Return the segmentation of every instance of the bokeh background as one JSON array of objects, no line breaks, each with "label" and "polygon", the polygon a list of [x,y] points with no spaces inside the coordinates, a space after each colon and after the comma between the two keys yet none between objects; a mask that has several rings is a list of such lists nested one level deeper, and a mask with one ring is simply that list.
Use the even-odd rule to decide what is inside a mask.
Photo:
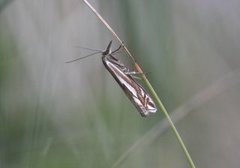
[{"label": "bokeh background", "polygon": [[[57,168],[96,167],[100,168],[113,167],[152,167],[185,168],[189,166],[181,148],[161,111],[147,118],[142,118],[104,67],[99,55],[70,64],[64,63],[69,60],[92,53],[77,46],[81,46],[104,50],[111,39],[116,47],[120,44],[81,0],[0,0],[0,168]],[[214,168],[239,167],[240,163],[240,83],[240,2],[236,0],[153,0],[149,1],[143,0],[91,0],[90,2],[108,22],[118,34],[142,67],[150,81],[170,113],[197,167]],[[117,55],[122,61],[129,62],[126,56]]]}]

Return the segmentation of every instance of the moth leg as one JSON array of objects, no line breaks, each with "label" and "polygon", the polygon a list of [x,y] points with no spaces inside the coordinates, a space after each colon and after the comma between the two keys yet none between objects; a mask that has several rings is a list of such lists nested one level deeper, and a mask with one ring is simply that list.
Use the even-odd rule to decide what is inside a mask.
[{"label": "moth leg", "polygon": [[111,52],[111,54],[118,52],[124,45],[124,43],[122,43],[117,49]]},{"label": "moth leg", "polygon": [[127,71],[129,72],[125,72],[125,74],[130,75],[140,75],[144,73],[133,71]]},{"label": "moth leg", "polygon": [[124,72],[127,76],[128,75],[135,79],[141,80],[141,78],[137,76],[139,73],[140,75],[140,73],[133,71],[126,71]]}]

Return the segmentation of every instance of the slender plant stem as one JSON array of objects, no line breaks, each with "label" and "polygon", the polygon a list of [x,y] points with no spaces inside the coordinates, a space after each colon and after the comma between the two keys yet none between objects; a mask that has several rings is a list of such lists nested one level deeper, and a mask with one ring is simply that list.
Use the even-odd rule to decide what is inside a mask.
[{"label": "slender plant stem", "polygon": [[168,113],[162,102],[158,96],[148,80],[144,74],[142,76],[143,80],[151,93],[155,99],[157,103],[156,103],[160,108],[164,114],[168,121],[170,125],[170,126],[175,134],[182,148],[189,163],[192,168],[196,168],[194,163],[184,143],[179,133],[178,132],[176,127],[175,126]]},{"label": "slender plant stem", "polygon": [[83,0],[87,5],[101,21],[109,30],[116,38],[121,44],[125,50],[126,52],[131,58],[134,62],[135,63],[135,67],[138,71],[136,72],[141,72],[141,76],[151,94],[156,101],[156,103],[162,111],[167,119],[170,125],[170,126],[175,134],[184,152],[189,163],[191,167],[192,168],[196,168],[188,151],[180,135],[177,130],[168,113],[166,109],[158,96],[148,80],[137,63],[136,62],[134,58],[129,51],[122,41],[111,27],[101,16],[95,9],[87,0]]},{"label": "slender plant stem", "polygon": [[127,54],[131,57],[131,58],[135,63],[135,60],[131,53],[130,52],[124,44],[123,42],[111,27],[96,10],[87,0],[83,0],[87,5],[94,13],[101,21],[109,30],[116,38],[120,43],[125,50]]}]

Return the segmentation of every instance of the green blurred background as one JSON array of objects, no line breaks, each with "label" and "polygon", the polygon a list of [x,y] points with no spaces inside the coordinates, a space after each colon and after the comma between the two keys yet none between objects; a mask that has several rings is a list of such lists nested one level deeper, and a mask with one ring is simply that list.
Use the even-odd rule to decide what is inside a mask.
[{"label": "green blurred background", "polygon": [[[104,50],[110,40],[114,40],[114,46],[118,47],[119,43],[81,0],[57,0],[53,1],[43,0],[0,0],[0,168],[61,168],[92,167],[104,168],[109,167],[131,167],[186,168],[188,164],[176,138],[169,128],[161,111],[147,118],[142,118],[107,71],[102,64],[100,56],[93,57],[70,64],[64,62],[91,53],[76,46],[82,46]],[[240,167],[240,146],[240,68],[240,2],[235,0],[224,1],[208,0],[150,0],[90,0],[93,5],[115,30],[128,47],[141,66],[171,115],[197,167],[213,168]],[[116,55],[127,62],[127,58]]]}]

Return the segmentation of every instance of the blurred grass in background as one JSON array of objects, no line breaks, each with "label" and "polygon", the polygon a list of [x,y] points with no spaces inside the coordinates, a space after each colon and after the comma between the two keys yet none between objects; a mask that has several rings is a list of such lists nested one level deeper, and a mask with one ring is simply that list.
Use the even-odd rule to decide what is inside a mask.
[{"label": "blurred grass in background", "polygon": [[[69,60],[90,53],[75,46],[82,46],[104,50],[111,39],[115,40],[108,31],[97,19],[89,9],[79,0],[62,1],[30,0],[7,1],[1,0],[0,5],[0,167],[7,168],[36,167],[57,168],[66,167],[70,168],[81,167],[112,167],[125,152],[131,149],[132,145],[141,140],[142,144],[134,147],[117,167],[187,167],[188,165],[172,131],[159,126],[164,118],[160,111],[155,115],[148,118],[141,118],[137,111],[102,65],[100,55],[70,64],[64,64]],[[142,67],[169,111],[177,110],[178,116],[182,111],[185,115],[178,120],[177,128],[182,136],[197,167],[213,168],[238,167],[240,163],[239,159],[240,135],[239,131],[240,127],[239,121],[240,117],[239,65],[240,61],[240,24],[239,20],[240,2],[232,0],[228,1],[189,1],[163,1],[155,0],[149,1],[139,0],[123,1],[91,0],[93,4],[124,41]],[[152,134],[147,136],[153,126]],[[119,45],[114,40],[115,48]]]}]

